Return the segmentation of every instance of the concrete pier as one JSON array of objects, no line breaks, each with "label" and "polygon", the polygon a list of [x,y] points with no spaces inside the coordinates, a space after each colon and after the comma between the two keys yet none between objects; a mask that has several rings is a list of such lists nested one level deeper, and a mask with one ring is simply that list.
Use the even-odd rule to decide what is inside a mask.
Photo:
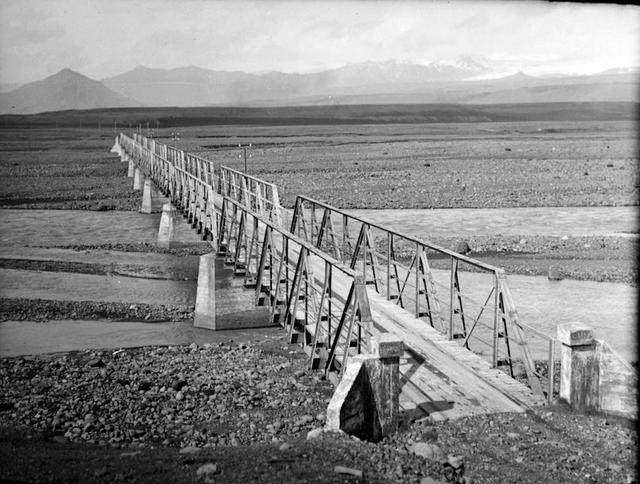
[{"label": "concrete pier", "polygon": [[128,159],[128,169],[127,176],[130,178],[134,177],[135,166],[132,158],[131,157],[127,157]]},{"label": "concrete pier", "polygon": [[176,232],[176,227],[177,220],[180,215],[174,206],[170,203],[163,204],[163,206],[159,229],[158,233],[157,246],[161,248],[171,248],[176,246],[176,242],[175,238]]},{"label": "concrete pier", "polygon": [[218,330],[243,329],[276,326],[276,324],[270,322],[270,312],[268,307],[256,307],[255,302],[255,290],[245,287],[243,280],[235,275],[232,267],[225,265],[223,259],[216,256],[215,252],[200,256],[197,293],[196,298],[194,322],[195,327]]},{"label": "concrete pier", "polygon": [[142,190],[144,185],[145,177],[145,176],[141,169],[136,167],[134,170],[134,174],[133,189],[136,190]]},{"label": "concrete pier", "polygon": [[[111,153],[115,153],[121,156],[122,158],[124,151],[119,142],[119,138],[117,135],[115,138],[114,144],[110,150]],[[124,161],[124,160],[125,159],[121,160]]]},{"label": "concrete pier", "polygon": [[164,203],[158,231],[157,242],[157,246],[161,248],[180,248],[198,246],[210,247],[210,243],[202,240],[195,231],[192,230],[191,226],[183,217],[180,211],[170,203]]},{"label": "concrete pier", "polygon": [[215,253],[210,253],[200,257],[199,265],[198,280],[195,309],[194,326],[214,330],[216,329],[215,311],[216,307],[215,300]]},{"label": "concrete pier", "polygon": [[149,178],[143,182],[144,184],[142,202],[140,212],[149,214],[162,212],[164,204],[168,202],[168,199],[162,195],[154,183]]}]

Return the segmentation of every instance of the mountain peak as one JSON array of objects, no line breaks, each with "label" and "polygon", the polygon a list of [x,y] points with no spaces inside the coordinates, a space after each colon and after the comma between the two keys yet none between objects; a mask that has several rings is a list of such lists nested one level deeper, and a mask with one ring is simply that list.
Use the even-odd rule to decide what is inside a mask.
[{"label": "mountain peak", "polygon": [[501,79],[520,80],[531,80],[538,79],[535,77],[527,74],[521,71],[519,71],[511,75],[507,76]]},{"label": "mountain peak", "polygon": [[74,109],[86,109],[108,107],[123,107],[140,105],[139,102],[127,98],[109,89],[98,81],[89,78],[78,72],[66,68],[44,79],[24,85],[8,93],[2,95],[0,99],[0,113],[23,114]]},{"label": "mountain peak", "polygon": [[63,78],[87,78],[87,77],[80,73],[69,68],[64,68],[57,73],[48,77]]},{"label": "mountain peak", "polygon": [[453,69],[473,75],[488,71],[490,68],[486,60],[477,60],[470,56],[460,56],[454,59],[440,59],[429,64],[430,67],[440,72]]}]

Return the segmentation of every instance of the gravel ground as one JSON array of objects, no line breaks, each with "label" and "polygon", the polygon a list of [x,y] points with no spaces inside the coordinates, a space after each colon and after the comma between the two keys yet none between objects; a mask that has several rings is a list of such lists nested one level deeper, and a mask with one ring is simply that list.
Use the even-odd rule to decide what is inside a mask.
[{"label": "gravel ground", "polygon": [[96,351],[0,360],[0,428],[0,455],[5,463],[0,469],[0,479],[59,481],[79,480],[144,482],[162,478],[177,482],[427,482],[426,477],[448,482],[636,482],[637,435],[627,422],[570,412],[563,406],[547,407],[534,412],[477,417],[435,424],[428,418],[416,421],[403,414],[400,431],[378,443],[362,442],[340,434],[326,433],[315,439],[308,432],[324,426],[325,410],[333,389],[320,373],[306,372],[304,355],[285,344],[283,339],[251,344],[229,342],[200,346],[149,347],[112,351]]},{"label": "gravel ground", "polygon": [[[590,280],[602,282],[618,282],[637,285],[638,279],[638,269],[636,256],[639,250],[637,237],[601,236],[564,236],[560,237],[544,236],[475,236],[462,239],[453,237],[431,239],[434,244],[461,252],[461,244],[466,244],[470,251],[468,256],[502,268],[509,274],[532,275],[543,275],[555,280],[563,279]],[[449,268],[448,261],[434,259],[432,264],[433,268]],[[474,270],[469,266],[464,266],[464,270]]]},{"label": "gravel ground", "polygon": [[172,306],[139,304],[129,304],[113,302],[79,301],[67,301],[17,298],[0,298],[0,321],[38,321],[75,319],[82,320],[88,319],[95,320],[101,319],[135,321],[177,321],[193,319],[194,306]]},{"label": "gravel ground", "polygon": [[126,243],[83,244],[59,245],[52,245],[40,246],[44,248],[60,248],[78,251],[93,250],[105,250],[125,252],[145,252],[176,255],[180,256],[193,255],[202,255],[211,252],[211,244],[208,242],[202,242],[188,247],[178,248],[161,248],[154,244],[141,242],[128,242]]}]

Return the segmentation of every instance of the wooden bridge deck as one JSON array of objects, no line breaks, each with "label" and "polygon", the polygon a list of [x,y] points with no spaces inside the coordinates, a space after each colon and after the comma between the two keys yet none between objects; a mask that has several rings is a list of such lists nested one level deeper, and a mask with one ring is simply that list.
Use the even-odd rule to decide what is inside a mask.
[{"label": "wooden bridge deck", "polygon": [[[454,419],[474,415],[504,412],[523,412],[529,408],[547,403],[543,397],[535,395],[530,388],[499,369],[494,368],[479,356],[461,346],[458,342],[449,340],[426,322],[416,318],[412,314],[376,293],[373,289],[367,288],[370,309],[373,317],[375,331],[394,334],[404,341],[405,351],[400,364],[401,386],[400,405],[403,412],[419,418],[429,415],[434,420]],[[346,294],[348,290],[348,282],[334,281],[334,288],[340,287],[339,292]],[[319,268],[321,261],[310,258],[310,266]]]},{"label": "wooden bridge deck", "polygon": [[502,412],[521,412],[531,407],[544,404],[544,399],[536,395],[525,385],[513,379],[505,373],[495,368],[476,354],[449,340],[428,324],[369,290],[369,300],[373,318],[378,330],[395,334],[404,341],[406,350],[401,362],[401,391],[400,402],[402,410],[419,415],[429,415],[435,420],[453,419],[472,415]]}]

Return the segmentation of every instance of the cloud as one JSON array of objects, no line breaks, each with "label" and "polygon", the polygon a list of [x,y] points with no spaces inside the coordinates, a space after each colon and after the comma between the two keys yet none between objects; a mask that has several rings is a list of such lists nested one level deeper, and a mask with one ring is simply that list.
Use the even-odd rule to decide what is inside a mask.
[{"label": "cloud", "polygon": [[478,56],[520,66],[548,64],[550,70],[573,65],[583,70],[640,64],[637,47],[640,43],[640,9],[634,6],[534,2],[406,1],[307,1],[110,0],[1,0],[0,5],[0,82],[24,82],[41,78],[67,66],[98,79],[118,74],[139,65],[168,68],[190,65],[222,70],[307,72],[356,62],[398,59],[421,63],[464,55]]}]

